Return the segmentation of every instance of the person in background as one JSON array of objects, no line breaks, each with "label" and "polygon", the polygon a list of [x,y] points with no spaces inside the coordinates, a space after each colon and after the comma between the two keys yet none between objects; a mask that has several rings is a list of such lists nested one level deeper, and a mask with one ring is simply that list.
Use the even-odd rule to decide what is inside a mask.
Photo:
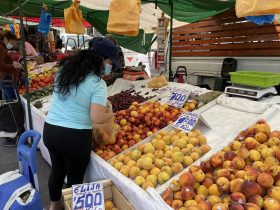
[{"label": "person in background", "polygon": [[56,43],[55,48],[56,52],[62,52],[63,45],[63,41],[59,36],[56,41]]},{"label": "person in background", "polygon": [[22,65],[16,62],[13,62],[12,58],[9,55],[3,40],[4,40],[3,33],[1,33],[0,36],[0,81],[6,79],[10,79],[16,84],[18,76],[16,69],[18,68],[22,68]]},{"label": "person in background", "polygon": [[90,155],[92,147],[92,133],[93,123],[100,124],[104,123],[113,117],[113,113],[108,111],[106,107],[107,99],[107,87],[105,81],[101,79],[101,71],[109,64],[113,64],[119,66],[117,59],[118,48],[109,41],[103,38],[98,37],[92,39],[90,42],[91,47],[87,50],[78,51],[73,55],[60,62],[60,69],[57,75],[54,85],[54,91],[52,97],[52,102],[44,125],[43,138],[44,143],[48,149],[52,163],[52,167],[48,182],[49,190],[49,194],[51,202],[49,210],[58,210],[63,209],[60,199],[65,176],[67,176],[67,187],[77,184],[81,184],[83,181],[84,174],[90,159]]},{"label": "person in background", "polygon": [[[7,50],[18,51],[22,54],[21,49],[21,42],[18,40],[17,39],[16,35],[11,32],[12,31],[4,31],[3,34],[3,40],[6,46]],[[26,42],[25,41],[26,54],[27,56],[31,56],[36,57],[38,56],[38,54],[34,48],[30,43]]]},{"label": "person in background", "polygon": [[113,66],[112,72],[113,71],[121,72],[123,67],[125,67],[125,63],[124,56],[123,52],[120,46],[118,46],[117,41],[112,34],[107,34],[106,33],[105,38],[109,40],[117,47],[119,52],[118,53],[118,62],[120,63],[121,67],[122,68],[116,68],[116,66]]}]

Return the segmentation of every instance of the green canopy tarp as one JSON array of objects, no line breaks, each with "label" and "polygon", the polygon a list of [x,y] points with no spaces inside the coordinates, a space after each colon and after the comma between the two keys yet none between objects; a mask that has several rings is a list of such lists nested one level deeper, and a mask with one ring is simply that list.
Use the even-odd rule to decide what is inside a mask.
[{"label": "green canopy tarp", "polygon": [[[220,0],[173,0],[173,17],[178,20],[185,22],[193,22],[212,16],[221,12],[229,8],[234,6],[235,0],[222,1]],[[49,12],[52,13],[53,17],[63,17],[63,9],[69,7],[72,1],[64,1],[42,0],[31,0],[27,1],[23,1],[24,16],[29,17],[39,17],[41,12],[40,8],[43,3],[49,6]],[[145,34],[145,32],[141,29],[139,34],[137,37],[117,36],[117,38],[119,45],[131,50],[142,53],[146,53],[150,47],[153,36],[152,33]],[[106,29],[107,27],[108,11],[100,10],[95,10],[80,6],[84,17],[88,21],[99,31],[103,34],[103,35],[107,33]],[[0,2],[0,15],[18,15],[18,0],[4,0]],[[154,3],[158,2],[158,5],[160,9],[169,15],[171,14],[170,0],[142,0],[142,3]],[[95,1],[92,1],[93,6]]]}]

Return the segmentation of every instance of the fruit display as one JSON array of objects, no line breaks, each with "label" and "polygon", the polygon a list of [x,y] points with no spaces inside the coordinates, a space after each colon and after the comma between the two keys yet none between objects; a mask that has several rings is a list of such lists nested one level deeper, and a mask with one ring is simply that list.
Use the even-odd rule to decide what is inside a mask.
[{"label": "fruit display", "polygon": [[174,209],[187,210],[280,210],[280,168],[279,164],[280,158],[280,131],[271,132],[271,128],[265,121],[261,120],[251,127],[239,134],[229,146],[224,147],[224,149],[211,156],[210,160],[202,161],[199,166],[194,165],[190,166],[189,171],[182,174],[178,180],[173,180],[171,184],[162,194],[163,200]]},{"label": "fruit display", "polygon": [[148,102],[142,105],[138,104],[137,102],[133,102],[131,106],[127,109],[116,112],[115,117],[116,118],[115,122],[120,125],[120,129],[117,136],[116,144],[110,145],[99,145],[94,151],[104,159],[108,160],[121,152],[125,150],[149,136],[170,124],[176,120],[181,115],[181,111],[169,106],[166,104],[161,105],[159,102]]},{"label": "fruit display", "polygon": [[168,82],[165,76],[161,76],[159,77],[155,77],[150,81],[149,81],[147,85],[149,89],[150,88],[161,88],[168,85]]},{"label": "fruit display", "polygon": [[153,98],[153,96],[145,97],[141,95],[140,96],[140,92],[137,92],[133,89],[127,89],[129,90],[124,90],[119,93],[116,94],[109,97],[108,98],[108,99],[112,104],[113,111],[114,113],[118,111],[128,109],[131,105],[133,102],[142,103],[152,98]]},{"label": "fruit display", "polygon": [[[49,86],[47,86],[40,89],[38,89],[34,91],[29,93],[30,99],[31,103],[32,102],[45,97],[51,95],[53,92],[53,85]],[[26,97],[25,94],[24,97]]]},{"label": "fruit display", "polygon": [[173,176],[183,171],[187,167],[197,160],[211,149],[207,142],[206,137],[202,135],[200,131],[196,130],[186,133],[177,129],[170,130],[172,131],[163,130],[153,136],[150,142],[138,145],[137,148],[129,150],[109,160],[109,163],[125,176],[133,179],[136,184],[144,189],[148,187],[156,187],[163,184]]}]

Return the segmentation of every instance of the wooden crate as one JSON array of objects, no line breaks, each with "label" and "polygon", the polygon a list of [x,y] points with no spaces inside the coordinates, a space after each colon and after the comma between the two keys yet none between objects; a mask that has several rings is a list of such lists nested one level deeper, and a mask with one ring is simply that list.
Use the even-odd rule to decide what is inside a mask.
[{"label": "wooden crate", "polygon": [[[115,186],[110,180],[102,180],[101,183],[103,183],[104,199],[113,201],[114,205],[120,210],[135,210],[122,194]],[[63,199],[64,199],[65,210],[71,210],[72,208],[72,188],[69,188],[62,190]]]}]

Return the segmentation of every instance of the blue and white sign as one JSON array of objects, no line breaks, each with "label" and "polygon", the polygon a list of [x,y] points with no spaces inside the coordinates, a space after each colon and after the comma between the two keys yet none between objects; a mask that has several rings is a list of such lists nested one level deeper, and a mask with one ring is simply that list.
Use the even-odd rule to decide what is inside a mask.
[{"label": "blue and white sign", "polygon": [[181,115],[179,119],[175,122],[174,121],[173,127],[181,130],[186,132],[190,132],[195,126],[197,123],[199,118],[199,114],[190,112],[185,112],[185,113]]},{"label": "blue and white sign", "polygon": [[92,183],[87,183],[79,185],[73,185],[72,188],[72,209],[75,210],[105,210],[104,203],[103,183],[94,182]]},{"label": "blue and white sign", "polygon": [[189,90],[183,89],[174,88],[172,91],[172,93],[168,101],[168,105],[178,108],[182,108],[187,100],[191,92]]}]

